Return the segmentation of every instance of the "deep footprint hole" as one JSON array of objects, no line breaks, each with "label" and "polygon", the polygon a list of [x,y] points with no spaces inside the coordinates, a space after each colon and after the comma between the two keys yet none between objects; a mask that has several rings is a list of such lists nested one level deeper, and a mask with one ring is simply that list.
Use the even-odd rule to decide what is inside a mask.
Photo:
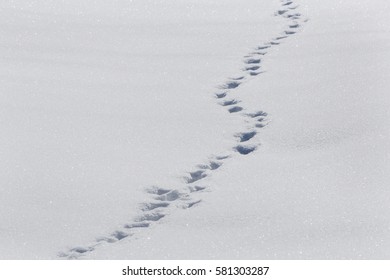
[{"label": "deep footprint hole", "polygon": [[257,134],[256,131],[251,131],[249,132],[242,133],[238,135],[236,135],[240,138],[240,142],[245,142],[250,140],[251,139]]},{"label": "deep footprint hole", "polygon": [[240,146],[235,147],[235,150],[241,154],[242,155],[246,155],[256,150],[256,147],[254,146],[244,146],[238,145]]},{"label": "deep footprint hole", "polygon": [[239,112],[243,110],[243,108],[239,106],[235,106],[233,107],[228,110],[230,113],[234,113]]}]

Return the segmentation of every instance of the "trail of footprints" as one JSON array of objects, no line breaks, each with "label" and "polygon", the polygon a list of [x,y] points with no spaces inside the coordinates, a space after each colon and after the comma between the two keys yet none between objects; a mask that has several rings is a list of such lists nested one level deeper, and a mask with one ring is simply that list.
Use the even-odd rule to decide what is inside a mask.
[{"label": "trail of footprints", "polygon": [[204,164],[197,165],[195,169],[187,174],[183,179],[183,186],[179,188],[175,188],[154,186],[146,189],[146,191],[151,200],[140,205],[140,215],[130,223],[125,224],[119,229],[107,235],[97,238],[91,245],[74,247],[66,252],[61,252],[58,256],[62,258],[75,259],[80,258],[93,251],[103,243],[114,243],[134,235],[138,231],[152,226],[169,214],[170,210],[177,208],[188,209],[195,206],[201,202],[200,194],[208,190],[208,186],[201,183],[203,179],[211,175],[213,171],[221,167],[225,160],[233,157],[235,152],[241,155],[247,155],[255,151],[259,145],[254,140],[260,129],[266,125],[266,121],[267,113],[262,111],[251,112],[247,112],[241,101],[233,97],[235,89],[239,87],[251,78],[261,74],[262,61],[273,45],[278,45],[284,40],[298,31],[305,20],[302,18],[301,14],[295,11],[299,7],[289,0],[281,0],[282,4],[281,9],[274,14],[277,16],[281,16],[287,19],[289,23],[288,27],[278,36],[266,43],[258,46],[249,54],[244,57],[241,73],[239,77],[229,79],[223,84],[218,87],[219,91],[215,92],[215,97],[218,101],[219,105],[225,107],[230,114],[237,114],[241,117],[246,118],[249,124],[247,129],[234,135],[237,140],[237,145],[232,148],[226,155],[217,156],[213,156]]}]

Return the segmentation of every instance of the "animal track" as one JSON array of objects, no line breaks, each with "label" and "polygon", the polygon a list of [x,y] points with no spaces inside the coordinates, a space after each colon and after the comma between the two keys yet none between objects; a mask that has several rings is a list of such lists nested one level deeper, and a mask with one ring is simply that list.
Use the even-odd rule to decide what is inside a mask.
[{"label": "animal track", "polygon": [[194,206],[195,205],[196,205],[202,201],[200,200],[192,202],[191,202],[186,205],[186,208],[190,208]]},{"label": "animal track", "polygon": [[72,248],[70,251],[72,252],[81,254],[92,251],[95,249],[91,247],[74,247],[76,248]]},{"label": "animal track", "polygon": [[140,222],[136,223],[128,224],[124,225],[124,228],[130,229],[137,228],[145,228],[150,226],[150,223],[148,222]]},{"label": "animal track", "polygon": [[229,82],[221,88],[226,89],[233,89],[237,88],[240,84],[241,83],[235,82]]},{"label": "animal track", "polygon": [[239,112],[243,110],[243,108],[239,106],[235,106],[233,107],[228,110],[230,113],[234,113]]},{"label": "animal track", "polygon": [[189,175],[191,176],[186,178],[187,183],[192,183],[202,179],[206,177],[208,175],[205,172],[205,170],[199,170],[197,171],[188,173],[191,174]]},{"label": "animal track", "polygon": [[295,23],[296,24],[289,25],[289,28],[298,28],[299,26],[299,24]]},{"label": "animal track", "polygon": [[166,202],[163,202],[159,203],[149,203],[145,204],[142,208],[142,210],[147,211],[153,210],[157,208],[164,208],[169,206],[170,204]]},{"label": "animal track", "polygon": [[238,136],[240,140],[240,142],[245,142],[250,140],[251,139],[257,134],[256,131],[252,131],[248,132],[242,133],[236,136]]},{"label": "animal track", "polygon": [[260,69],[260,66],[252,66],[250,67],[246,67],[245,70],[250,71],[254,71]]},{"label": "animal track", "polygon": [[285,34],[290,35],[297,33],[294,31],[285,31]]},{"label": "animal track", "polygon": [[156,197],[155,198],[156,200],[165,201],[174,201],[180,198],[180,194],[178,190],[173,190],[169,192],[161,195],[159,195]]},{"label": "animal track", "polygon": [[234,149],[242,155],[246,155],[256,150],[256,147],[254,146],[245,146],[239,145],[234,148]]},{"label": "animal track", "polygon": [[[275,40],[281,40],[286,38],[289,36],[278,36],[280,37],[276,37]],[[286,33],[287,35],[287,32]]]},{"label": "animal track", "polygon": [[254,113],[247,114],[249,117],[254,118],[261,116],[267,116],[267,113],[263,111],[258,111]]},{"label": "animal track", "polygon": [[111,235],[118,240],[118,241],[123,239],[129,236],[130,235],[122,231],[116,231]]},{"label": "animal track", "polygon": [[165,215],[160,213],[154,213],[150,214],[145,214],[137,219],[135,220],[139,222],[146,221],[158,221],[164,217],[165,217]]},{"label": "animal track", "polygon": [[202,191],[206,189],[206,187],[198,186],[189,186],[189,189],[191,193],[196,192]]},{"label": "animal track", "polygon": [[[206,163],[196,165],[195,171],[188,173],[181,182],[181,187],[166,187],[152,186],[144,191],[149,197],[148,201],[139,205],[139,215],[131,221],[125,224],[119,229],[95,240],[93,244],[89,246],[77,246],[70,249],[65,253],[59,253],[60,257],[69,259],[78,258],[94,251],[97,247],[103,243],[114,243],[132,236],[141,230],[145,230],[165,217],[174,208],[189,209],[197,205],[203,201],[198,198],[211,189],[203,185],[202,179],[212,175],[215,171],[223,165],[224,161],[235,157],[236,152],[241,155],[247,155],[255,151],[260,144],[255,142],[259,129],[266,125],[265,120],[267,113],[263,111],[257,111],[252,113],[243,113],[233,115],[239,117],[246,117],[245,121],[248,125],[244,131],[233,135],[234,137],[238,138],[237,144],[224,154],[211,157]],[[238,103],[245,103],[237,99],[224,100],[229,94],[241,85],[249,81],[264,71],[260,72],[261,65],[267,54],[274,46],[285,42],[289,36],[296,34],[300,29],[301,25],[308,20],[302,18],[301,14],[295,11],[298,7],[293,0],[281,0],[281,8],[274,15],[284,17],[288,22],[286,29],[273,39],[254,48],[253,50],[243,57],[241,71],[238,75],[233,78],[228,78],[226,83],[219,86],[217,91],[214,95],[220,105],[226,106],[229,113],[236,113],[245,110],[245,105],[237,106]],[[261,55],[261,59],[257,57]]]},{"label": "animal track", "polygon": [[221,105],[224,106],[228,106],[236,104],[240,102],[241,101],[234,100],[235,99],[231,100],[227,100],[222,102]]},{"label": "animal track", "polygon": [[220,99],[225,97],[228,95],[225,93],[217,93],[215,94],[216,98]]},{"label": "animal track", "polygon": [[244,62],[247,64],[259,64],[261,61],[261,59],[249,59]]},{"label": "animal track", "polygon": [[171,190],[158,187],[152,186],[154,187],[152,187],[148,189],[147,188],[147,192],[151,194],[162,195],[169,193]]},{"label": "animal track", "polygon": [[276,13],[279,15],[282,15],[286,13],[287,12],[289,11],[287,10],[280,10]]},{"label": "animal track", "polygon": [[213,170],[217,169],[222,166],[222,162],[212,161],[209,164],[205,165],[198,165],[198,168],[204,169],[208,169]]}]

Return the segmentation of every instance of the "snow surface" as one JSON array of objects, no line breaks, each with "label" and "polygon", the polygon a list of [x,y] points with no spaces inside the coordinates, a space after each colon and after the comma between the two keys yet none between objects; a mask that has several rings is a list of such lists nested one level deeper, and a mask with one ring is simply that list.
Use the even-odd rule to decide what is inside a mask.
[{"label": "snow surface", "polygon": [[299,259],[390,258],[390,189],[389,95],[390,51],[389,2],[382,0],[336,1],[302,0],[286,1],[269,0],[221,1],[140,0],[32,1],[0,2],[0,96],[1,100],[0,175],[1,184],[0,211],[0,259],[44,259],[61,258],[116,259]]}]

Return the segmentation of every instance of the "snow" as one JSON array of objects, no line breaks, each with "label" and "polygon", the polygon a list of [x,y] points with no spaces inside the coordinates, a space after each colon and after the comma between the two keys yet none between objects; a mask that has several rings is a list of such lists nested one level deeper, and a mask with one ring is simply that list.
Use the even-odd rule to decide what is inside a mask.
[{"label": "snow", "polygon": [[256,1],[185,1],[123,1],[28,1],[3,1],[0,5],[0,30],[1,136],[0,259],[44,259],[67,258],[102,259],[371,259],[389,258],[390,209],[388,205],[390,174],[389,105],[390,40],[387,13],[389,5],[385,0],[338,1],[334,0]]}]

